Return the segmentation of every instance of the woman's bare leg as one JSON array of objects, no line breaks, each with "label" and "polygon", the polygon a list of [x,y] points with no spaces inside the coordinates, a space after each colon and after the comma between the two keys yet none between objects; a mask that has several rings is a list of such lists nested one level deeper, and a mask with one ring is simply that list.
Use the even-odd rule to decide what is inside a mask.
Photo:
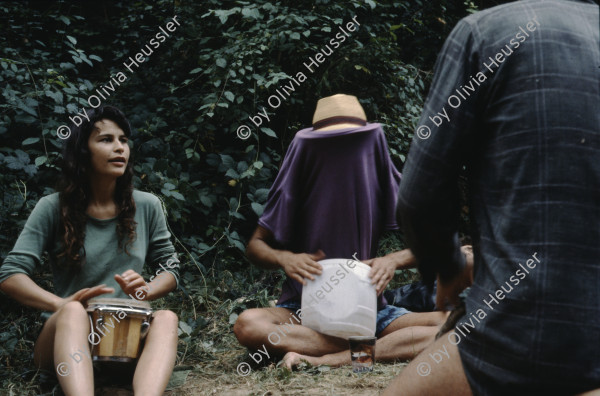
[{"label": "woman's bare leg", "polygon": [[45,324],[40,335],[37,340],[34,349],[34,362],[37,367],[46,369],[57,373],[58,380],[65,395],[88,396],[94,396],[93,369],[89,350],[88,337],[90,330],[88,315],[83,306],[80,302],[69,302],[52,315]]},{"label": "woman's bare leg", "polygon": [[[425,313],[409,313],[395,319],[383,330],[376,341],[375,354],[377,361],[391,361],[399,359],[412,359],[434,341],[439,328],[447,317],[449,313],[437,311]],[[329,365],[334,367],[351,364],[351,356],[347,341],[345,341],[344,350],[333,353],[323,354],[319,356],[312,356],[295,352],[288,352],[283,358],[284,365],[290,369],[305,360],[313,365]]]},{"label": "woman's bare leg", "polygon": [[[438,339],[421,353],[407,366],[403,369],[399,376],[392,381],[384,392],[382,396],[391,396],[400,395],[407,396],[440,395],[472,396],[472,392],[466,377],[457,346],[448,342],[448,338],[445,336]],[[429,356],[434,353],[443,354],[445,358],[438,363]]]},{"label": "woman's bare leg", "polygon": [[178,318],[174,312],[166,310],[162,310],[154,313],[154,317],[146,339],[144,348],[137,365],[134,376],[133,383],[134,394],[144,396],[163,395],[165,389],[172,373],[176,358],[178,336],[177,332],[178,326]]},{"label": "woman's bare leg", "polygon": [[[341,338],[324,335],[298,323],[293,317],[293,311],[286,308],[274,307],[276,308],[252,308],[241,313],[235,324],[233,330],[239,342],[260,356],[261,349],[270,356],[282,356],[286,353],[291,351],[313,356],[320,356],[325,354],[338,352],[347,348],[347,341]],[[278,338],[269,339],[271,332],[275,334]]]},{"label": "woman's bare leg", "polygon": [[[436,333],[438,332],[439,328],[435,326],[415,326],[400,329],[381,338],[376,340],[375,351],[375,357],[377,362],[387,362],[397,360],[405,360],[412,359],[434,341]],[[318,357],[314,357],[293,352],[288,352],[283,359],[283,364],[290,370],[305,360],[312,365],[316,366],[321,365],[328,365],[334,367],[351,364],[351,354],[349,349],[343,351]]]}]

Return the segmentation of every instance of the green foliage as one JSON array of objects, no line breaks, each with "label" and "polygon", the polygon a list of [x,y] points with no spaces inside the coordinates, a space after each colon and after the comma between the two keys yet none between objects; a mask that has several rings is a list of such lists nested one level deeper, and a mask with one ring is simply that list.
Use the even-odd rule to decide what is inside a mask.
[{"label": "green foliage", "polygon": [[[12,25],[0,52],[0,80],[5,87],[0,135],[4,138],[0,151],[0,175],[3,187],[1,235],[14,235],[38,198],[48,193],[57,175],[60,145],[55,130],[84,107],[91,108],[85,99],[124,68],[123,63],[136,54],[174,14],[182,25],[103,102],[120,106],[129,117],[136,131],[133,141],[137,187],[162,195],[175,233],[200,269],[205,270],[202,260],[222,253],[240,261],[248,235],[262,211],[270,185],[289,141],[298,128],[309,125],[317,98],[339,92],[358,95],[371,120],[382,122],[390,138],[390,149],[399,167],[405,159],[415,120],[421,109],[428,73],[420,71],[420,63],[431,60],[442,37],[431,33],[431,27],[444,28],[438,19],[445,18],[445,8],[400,2],[301,2],[275,4],[265,1],[251,3],[213,0],[173,10],[170,2],[161,1],[151,8],[142,3],[40,8],[25,9],[16,5],[2,5],[4,23]],[[271,115],[271,121],[245,141],[235,135],[237,127],[266,106],[268,97],[301,70],[309,77]],[[362,25],[310,75],[303,64],[333,38],[339,26],[354,18]],[[1,247],[5,253],[10,247],[12,239]],[[414,51],[415,45],[428,51]]]}]

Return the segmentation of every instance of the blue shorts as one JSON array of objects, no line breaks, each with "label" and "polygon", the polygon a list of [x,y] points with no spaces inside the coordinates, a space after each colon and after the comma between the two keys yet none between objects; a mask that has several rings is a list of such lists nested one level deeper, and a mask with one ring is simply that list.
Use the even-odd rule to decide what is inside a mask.
[{"label": "blue shorts", "polygon": [[[388,305],[377,312],[376,327],[376,331],[375,335],[377,336],[392,322],[396,319],[406,314],[412,312],[404,308]],[[301,308],[301,304],[296,301],[288,301],[276,305],[277,307],[290,309],[291,310],[296,311]]]}]

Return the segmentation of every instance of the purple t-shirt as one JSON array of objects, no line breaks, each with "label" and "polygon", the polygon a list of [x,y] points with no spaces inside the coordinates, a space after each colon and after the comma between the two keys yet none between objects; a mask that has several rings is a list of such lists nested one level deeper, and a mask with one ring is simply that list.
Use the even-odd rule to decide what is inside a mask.
[{"label": "purple t-shirt", "polygon": [[[398,228],[395,218],[396,199],[401,176],[390,159],[386,139],[380,124],[375,123],[364,126],[327,131],[314,131],[312,127],[298,131],[289,147],[277,177],[270,190],[264,212],[258,221],[259,225],[271,231],[276,241],[286,249],[298,253],[313,253],[322,248],[328,258],[350,258],[355,252],[360,261],[376,257],[379,237],[384,230],[393,230]],[[278,302],[300,301],[302,284],[289,278],[283,283],[282,294]],[[386,301],[381,296],[378,302],[379,309],[386,305]]]}]

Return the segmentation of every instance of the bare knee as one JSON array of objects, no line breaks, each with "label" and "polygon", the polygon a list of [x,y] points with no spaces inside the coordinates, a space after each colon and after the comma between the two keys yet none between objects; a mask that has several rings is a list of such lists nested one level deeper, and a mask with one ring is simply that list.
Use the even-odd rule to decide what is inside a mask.
[{"label": "bare knee", "polygon": [[258,309],[250,309],[241,313],[235,322],[233,330],[236,337],[241,344],[245,346],[252,346],[254,338],[260,323],[267,320],[261,309],[257,308]]},{"label": "bare knee", "polygon": [[177,345],[178,335],[178,327],[179,321],[177,315],[173,312],[169,310],[161,310],[153,313],[153,316],[148,335],[147,342],[154,343],[160,340],[161,343],[167,342],[173,345]]},{"label": "bare knee", "polygon": [[178,329],[178,319],[177,315],[173,312],[169,310],[161,310],[153,313],[152,325],[158,326],[171,329]]},{"label": "bare knee", "polygon": [[82,304],[78,301],[71,301],[62,306],[57,312],[57,316],[56,321],[57,325],[71,325],[74,323],[80,323],[87,322],[88,316],[86,311]]}]

